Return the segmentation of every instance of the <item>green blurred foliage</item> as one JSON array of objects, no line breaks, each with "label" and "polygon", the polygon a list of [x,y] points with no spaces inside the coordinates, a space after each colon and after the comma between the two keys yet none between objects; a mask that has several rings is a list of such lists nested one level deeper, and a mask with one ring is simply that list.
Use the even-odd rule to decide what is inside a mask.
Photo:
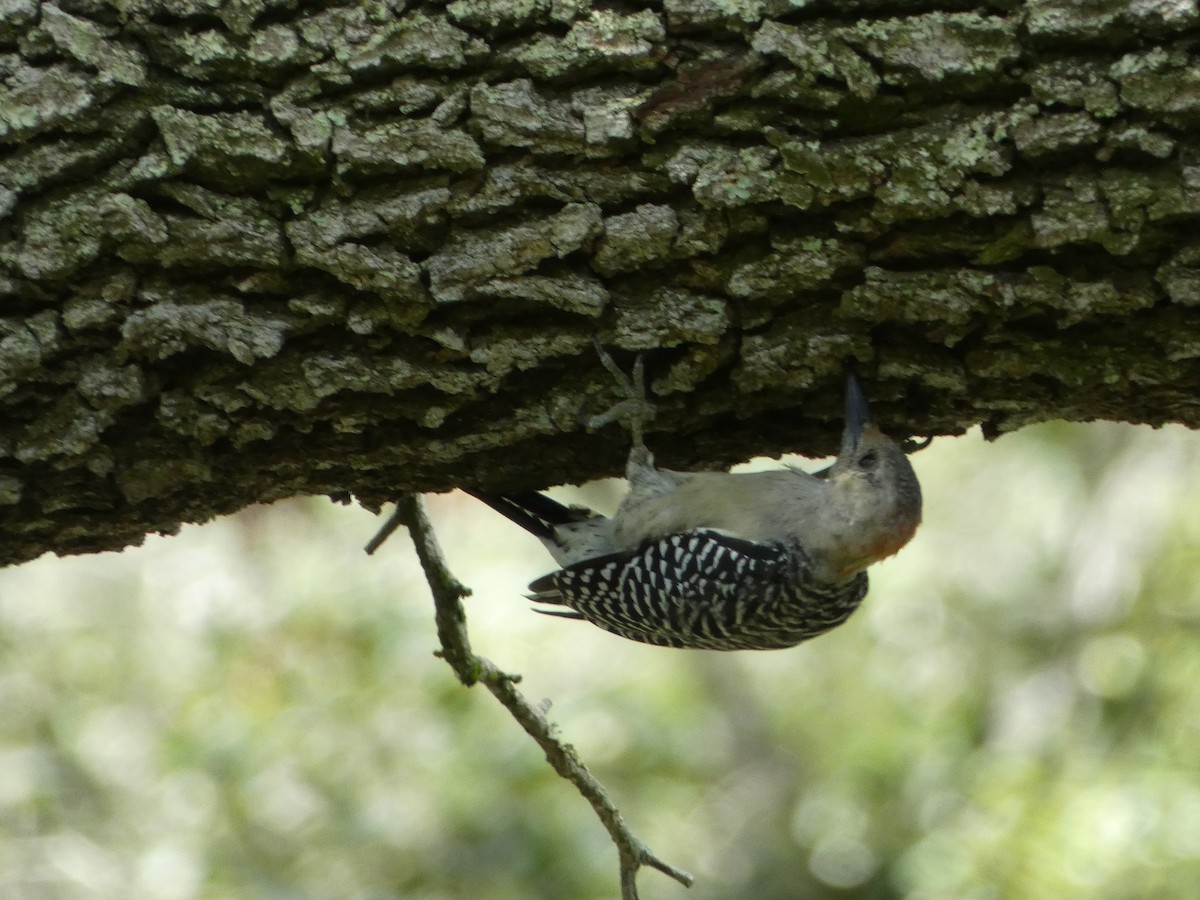
[{"label": "green blurred foliage", "polygon": [[[926,490],[926,522],[912,546],[875,569],[867,605],[842,628],[789,652],[723,655],[640,647],[584,625],[530,615],[520,591],[550,563],[535,541],[460,494],[430,499],[432,512],[456,574],[477,590],[467,603],[475,648],[508,671],[521,671],[529,698],[553,700],[552,717],[613,794],[633,827],[661,856],[699,876],[690,892],[648,869],[639,880],[646,900],[737,898],[1194,898],[1200,879],[1200,484],[1200,436],[1175,428],[1047,424],[986,444],[976,436],[941,440],[913,459]],[[309,499],[260,508],[119,554],[39,561],[0,573],[0,898],[611,898],[617,896],[615,852],[586,804],[548,768],[537,749],[486,692],[461,688],[438,658],[429,599],[406,537],[399,533],[372,559],[360,551],[378,523],[363,511]],[[588,487],[589,501],[615,506],[614,483]]]}]

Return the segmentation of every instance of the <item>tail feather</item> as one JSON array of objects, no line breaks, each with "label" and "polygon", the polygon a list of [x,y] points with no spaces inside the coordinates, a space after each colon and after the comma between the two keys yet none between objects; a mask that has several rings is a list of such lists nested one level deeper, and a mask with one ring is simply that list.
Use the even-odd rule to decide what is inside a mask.
[{"label": "tail feather", "polygon": [[587,508],[565,505],[537,492],[521,492],[513,494],[493,494],[466,488],[467,493],[484,503],[539,539],[561,566],[573,564],[585,559],[612,552],[611,520]]},{"label": "tail feather", "polygon": [[561,593],[555,582],[555,576],[559,573],[555,572],[540,577],[532,581],[528,586],[530,592],[527,598],[540,602],[561,602],[550,598],[561,597]]},{"label": "tail feather", "polygon": [[490,494],[469,488],[463,488],[464,492],[477,499],[519,526],[542,540],[555,540],[554,530],[556,526],[586,519],[593,513],[564,505],[542,494],[533,491],[501,495]]},{"label": "tail feather", "polygon": [[551,616],[567,619],[576,620],[582,620],[586,621],[585,617],[580,613],[572,611],[548,610],[535,608],[533,611],[542,615]]}]

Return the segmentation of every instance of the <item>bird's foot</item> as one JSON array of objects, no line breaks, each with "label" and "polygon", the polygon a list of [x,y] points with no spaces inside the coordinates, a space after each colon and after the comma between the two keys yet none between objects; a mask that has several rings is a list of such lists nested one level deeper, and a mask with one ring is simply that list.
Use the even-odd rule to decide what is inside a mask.
[{"label": "bird's foot", "polygon": [[602,413],[585,419],[583,424],[590,429],[598,429],[617,420],[627,425],[633,438],[633,447],[630,454],[630,465],[635,464],[635,456],[640,465],[653,466],[653,459],[644,443],[644,425],[656,417],[657,406],[649,400],[645,380],[644,360],[641,354],[636,357],[631,374],[625,373],[602,346],[597,338],[593,338],[594,345],[602,363],[618,383],[626,397]]},{"label": "bird's foot", "polygon": [[932,436],[928,436],[920,439],[910,437],[905,439],[901,443],[901,448],[905,453],[910,455],[925,449],[932,443]]}]

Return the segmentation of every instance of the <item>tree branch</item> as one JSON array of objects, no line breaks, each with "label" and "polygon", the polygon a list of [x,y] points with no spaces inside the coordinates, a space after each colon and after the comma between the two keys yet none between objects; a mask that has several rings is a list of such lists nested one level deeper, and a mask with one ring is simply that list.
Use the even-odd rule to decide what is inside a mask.
[{"label": "tree branch", "polygon": [[603,786],[587,769],[571,746],[563,743],[554,734],[554,727],[540,710],[531,704],[515,686],[521,676],[501,672],[489,659],[478,656],[471,650],[462,600],[471,592],[450,573],[419,494],[405,494],[398,499],[395,511],[366,549],[370,554],[402,523],[409,531],[434,599],[436,620],[441,648],[439,654],[451,667],[461,682],[468,687],[480,682],[490,691],[543,750],[549,763],[561,777],[569,781],[591,805],[616,846],[619,854],[622,900],[634,900],[638,897],[636,878],[639,867],[649,866],[690,887],[695,877],[657,857],[631,830]]},{"label": "tree branch", "polygon": [[118,548],[257,503],[303,494],[349,494],[376,511],[401,492],[446,490],[464,481],[494,490],[526,490],[617,473],[627,448],[589,439],[578,420],[603,389],[585,348],[595,334],[610,348],[642,353],[663,389],[651,438],[661,462],[678,469],[719,468],[757,455],[831,450],[842,358],[859,359],[878,415],[893,436],[956,434],[978,422],[992,436],[1051,418],[1200,423],[1196,401],[1200,110],[1194,87],[1196,4],[1119,1],[1100,3],[928,3],[894,0],[818,4],[798,18],[787,3],[431,3],[381,17],[363,2],[211,4],[140,0],[119,16],[102,3],[5,3],[0,23],[6,79],[13,84],[0,125],[0,563]]}]

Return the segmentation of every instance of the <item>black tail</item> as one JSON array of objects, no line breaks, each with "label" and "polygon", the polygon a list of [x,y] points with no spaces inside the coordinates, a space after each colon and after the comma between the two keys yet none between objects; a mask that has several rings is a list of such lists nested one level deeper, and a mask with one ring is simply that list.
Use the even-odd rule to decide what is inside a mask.
[{"label": "black tail", "polygon": [[587,519],[595,515],[591,511],[576,507],[568,507],[538,492],[531,491],[507,495],[494,495],[468,488],[461,488],[464,492],[479,500],[538,538],[554,540],[554,528],[558,526]]}]

